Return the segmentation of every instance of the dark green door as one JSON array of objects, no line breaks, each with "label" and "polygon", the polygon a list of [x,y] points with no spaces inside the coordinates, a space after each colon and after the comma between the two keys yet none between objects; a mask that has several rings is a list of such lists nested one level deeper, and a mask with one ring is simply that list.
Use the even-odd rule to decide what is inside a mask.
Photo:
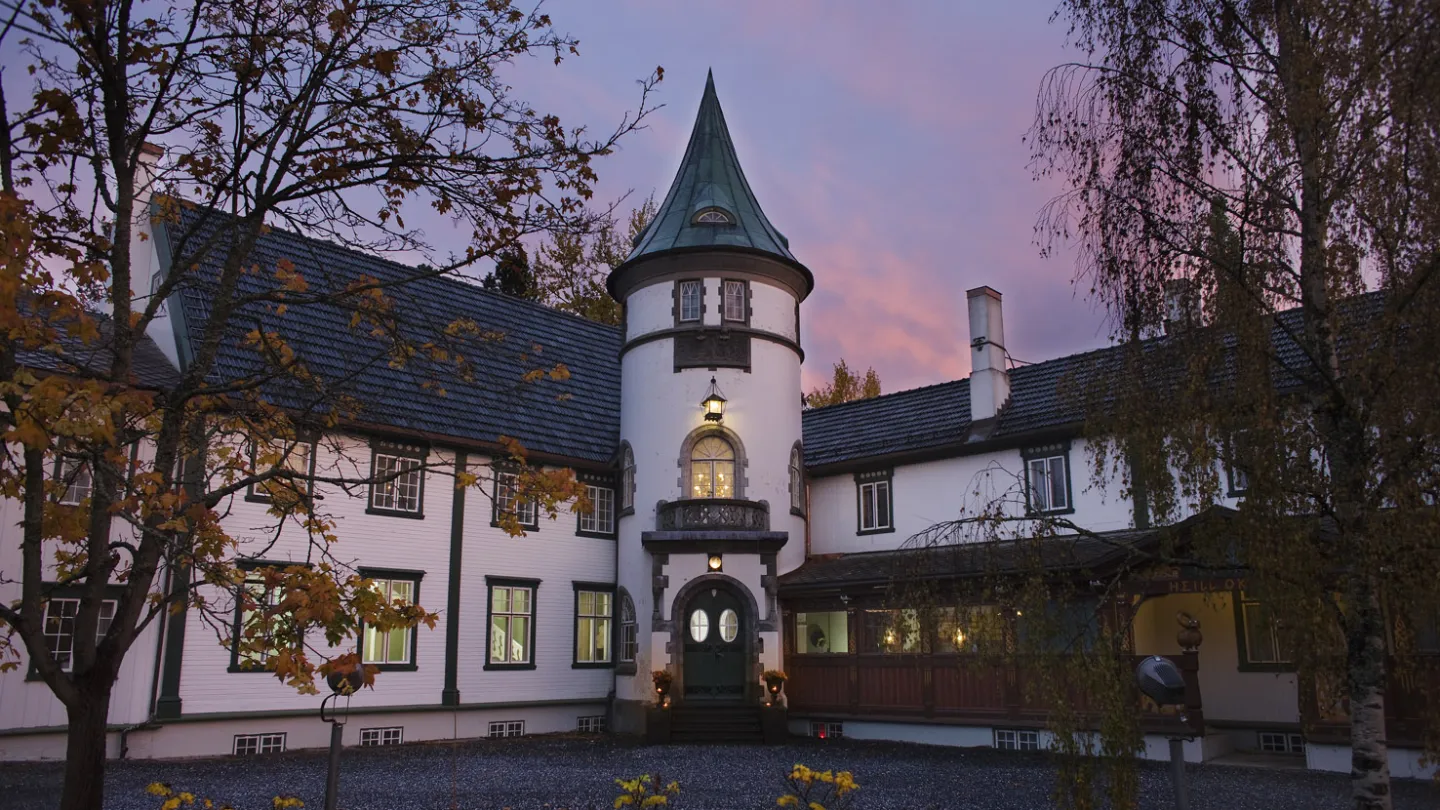
[{"label": "dark green door", "polygon": [[684,696],[686,700],[710,700],[741,701],[744,697],[746,678],[746,633],[738,599],[726,589],[706,589],[691,599],[684,616]]}]

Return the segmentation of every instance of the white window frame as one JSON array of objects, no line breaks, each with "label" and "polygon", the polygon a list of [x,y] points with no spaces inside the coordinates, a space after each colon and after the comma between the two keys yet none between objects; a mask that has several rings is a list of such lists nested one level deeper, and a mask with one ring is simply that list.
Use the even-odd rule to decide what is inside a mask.
[{"label": "white window frame", "polygon": [[519,737],[525,735],[525,720],[511,720],[509,721],[489,721],[487,729],[487,737],[492,738]]},{"label": "white window frame", "polygon": [[591,512],[579,514],[579,527],[580,531],[606,535],[613,534],[615,530],[615,492],[612,487],[587,485],[587,495],[592,507]]},{"label": "white window frame", "polygon": [[[51,597],[44,602],[45,608],[42,626],[42,632],[53,659],[60,664],[61,671],[72,672],[74,659],[74,623],[82,600],[77,597]],[[100,613],[97,620],[96,643],[103,639],[113,621],[118,605],[117,599],[104,599],[101,603]]]},{"label": "white window frame", "polygon": [[[489,666],[531,666],[534,656],[533,645],[535,638],[536,588],[526,585],[503,583],[493,583],[488,586],[489,614],[487,662]],[[495,656],[494,624],[497,617],[505,617],[504,644],[505,655],[499,658]],[[525,630],[523,644],[523,658],[514,655],[514,621],[516,617],[525,619]],[[504,590],[507,595],[507,610],[495,611],[495,592]],[[514,609],[516,591],[525,593],[526,611],[518,611]]]},{"label": "white window frame", "polygon": [[[415,666],[414,654],[415,646],[414,627],[399,627],[383,631],[364,625],[361,645],[362,663],[386,667],[399,667],[410,668]],[[395,585],[400,584],[408,586],[409,592],[405,604],[416,604],[420,581],[418,577],[396,573],[367,576],[385,600],[392,602],[395,598]],[[393,660],[388,657],[391,639],[396,633],[402,636],[403,660]],[[377,657],[376,650],[384,654]]]},{"label": "white window frame", "polygon": [[724,280],[721,285],[722,291],[722,320],[728,322],[743,323],[747,321],[747,305],[746,282],[736,280]]},{"label": "white window frame", "polygon": [[638,625],[636,613],[633,601],[628,593],[617,592],[617,602],[619,606],[619,628],[618,661],[623,664],[631,664],[635,662],[638,649]]},{"label": "white window frame", "polygon": [[235,636],[232,640],[232,668],[262,669],[277,649],[272,647],[265,653],[242,653],[238,648],[241,635],[255,612],[266,607],[272,607],[279,602],[279,594],[277,590],[267,588],[263,578],[253,570],[247,570],[241,588],[252,595],[257,606],[255,610],[245,611],[243,602],[237,597],[236,607],[237,615],[236,623],[233,629]]},{"label": "white window frame", "polygon": [[529,528],[538,529],[538,514],[537,505],[533,499],[520,500],[518,496],[519,487],[518,472],[504,470],[495,470],[495,521],[497,525],[501,515],[512,514],[520,525]]},{"label": "white window frame", "polygon": [[801,447],[797,445],[791,449],[790,468],[791,507],[794,512],[803,514],[805,507],[805,484],[803,470],[803,455]]},{"label": "white window frame", "polygon": [[233,735],[232,755],[239,756],[247,756],[272,753],[280,753],[286,751],[286,732],[273,732],[269,733],[245,734]]},{"label": "white window frame", "polygon": [[[1045,514],[1069,511],[1072,507],[1068,477],[1068,455],[1063,453],[1032,457],[1025,460],[1026,470],[1027,502],[1032,512],[1038,514]],[[1058,470],[1059,480],[1058,502],[1055,490],[1054,478]]]},{"label": "white window frame", "polygon": [[622,511],[633,511],[635,483],[635,473],[636,469],[633,451],[627,442],[623,448],[621,458],[622,477],[620,498]]},{"label": "white window frame", "polygon": [[[887,479],[859,483],[859,513],[858,518],[859,530],[863,532],[872,532],[893,529],[893,502],[891,496],[891,480]],[[867,505],[869,509],[869,520],[867,523]],[[883,516],[880,507],[883,502]]]},{"label": "white window frame", "polygon": [[810,736],[814,738],[825,739],[844,739],[844,728],[842,722],[815,721],[811,721],[810,726]]},{"label": "white window frame", "polygon": [[1039,750],[1039,737],[1037,731],[1023,729],[994,729],[994,747],[999,750],[1007,750],[1028,751]]},{"label": "white window frame", "polygon": [[702,280],[680,280],[678,284],[677,300],[678,314],[678,320],[682,323],[698,322],[702,320],[704,308],[704,285]]},{"label": "white window frame", "polygon": [[604,715],[592,715],[590,716],[581,716],[577,717],[577,733],[598,734],[606,732],[606,719]]},{"label": "white window frame", "polygon": [[63,505],[78,506],[93,494],[93,476],[89,465],[84,460],[62,456],[57,467],[57,479],[66,485],[66,491],[60,496],[59,503]]},{"label": "white window frame", "polygon": [[378,451],[373,453],[370,508],[379,512],[406,514],[421,514],[423,507],[423,485],[424,473],[422,460],[418,457]]},{"label": "white window frame", "polygon": [[397,745],[403,744],[403,727],[380,727],[376,728],[362,728],[360,732],[360,745],[364,747]]},{"label": "white window frame", "polygon": [[[292,484],[301,492],[307,494],[311,493],[316,443],[297,441],[289,446],[279,464],[275,465],[276,469],[283,468],[301,477],[304,482]],[[262,484],[256,483],[249,486],[246,494],[249,499],[269,501],[271,497]],[[252,465],[258,449],[252,446]],[[177,471],[176,480],[179,481],[181,477]]]},{"label": "white window frame", "polygon": [[615,595],[613,591],[577,587],[575,595],[576,612],[575,619],[575,644],[574,663],[581,665],[608,665],[612,663]]}]

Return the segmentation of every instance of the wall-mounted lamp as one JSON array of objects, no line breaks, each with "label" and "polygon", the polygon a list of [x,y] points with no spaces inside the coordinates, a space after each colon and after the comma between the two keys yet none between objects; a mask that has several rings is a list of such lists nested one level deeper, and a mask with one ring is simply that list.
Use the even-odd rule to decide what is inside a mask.
[{"label": "wall-mounted lamp", "polygon": [[712,377],[708,394],[701,402],[705,420],[718,423],[722,421],[727,400],[720,391],[715,378]]},{"label": "wall-mounted lamp", "polygon": [[712,572],[721,572],[723,568],[723,562],[722,555],[718,554],[710,554],[707,563],[708,569]]}]

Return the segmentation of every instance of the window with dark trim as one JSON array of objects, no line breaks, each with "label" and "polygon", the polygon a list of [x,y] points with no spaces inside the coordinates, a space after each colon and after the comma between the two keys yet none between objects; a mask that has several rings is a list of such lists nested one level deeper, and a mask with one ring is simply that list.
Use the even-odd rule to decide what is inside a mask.
[{"label": "window with dark trim", "polygon": [[[360,632],[360,652],[363,663],[377,666],[381,671],[417,669],[417,634],[415,627],[403,627],[384,630],[362,624]],[[360,575],[372,581],[372,587],[388,602],[399,602],[411,605],[418,603],[418,593],[423,572],[380,569],[360,569]]]},{"label": "window with dark trim", "polygon": [[486,577],[488,593],[487,610],[487,657],[486,670],[509,669],[534,669],[535,601],[540,580],[533,580]]},{"label": "window with dark trim", "polygon": [[894,531],[893,512],[892,470],[875,471],[855,474],[857,488],[857,534],[874,534]]},{"label": "window with dark trim", "polygon": [[584,536],[590,536],[606,538],[613,538],[615,534],[615,489],[608,479],[594,479],[592,483],[585,474],[580,474],[581,481],[585,483],[587,496],[591,507],[590,511],[578,513],[577,534]]},{"label": "window with dark trim", "polygon": [[54,474],[55,480],[67,486],[57,501],[63,505],[78,506],[93,495],[93,476],[88,462],[70,455],[64,455],[63,447],[61,456],[56,460]]},{"label": "window with dark trim", "polygon": [[[75,626],[81,602],[81,592],[77,587],[55,588],[44,602],[42,634],[53,659],[59,663],[63,672],[72,672],[75,642]],[[96,627],[96,644],[103,640],[116,614],[121,587],[107,586],[106,597],[102,600]],[[34,680],[40,677],[38,670],[32,662],[26,679]]]},{"label": "window with dark trim", "polygon": [[574,586],[575,602],[575,614],[574,655],[572,664],[573,668],[608,667],[613,665],[612,649],[614,628],[614,586],[609,584],[576,582]]},{"label": "window with dark trim", "polygon": [[633,451],[628,442],[623,442],[620,461],[621,471],[620,493],[621,501],[620,515],[632,514],[634,509],[635,479],[636,468]]},{"label": "window with dark trim", "polygon": [[636,655],[638,651],[638,627],[637,616],[634,604],[628,593],[622,587],[617,593],[619,612],[618,660],[617,667],[621,672],[635,673]]},{"label": "window with dark trim", "polygon": [[750,319],[750,293],[749,282],[742,280],[722,280],[721,285],[721,304],[722,322],[731,323],[748,324]]},{"label": "window with dark trim", "polygon": [[792,514],[805,515],[806,497],[806,489],[803,464],[803,449],[800,443],[796,442],[791,451],[789,469],[791,508]]},{"label": "window with dark trim", "polygon": [[1025,467],[1025,486],[1027,507],[1031,514],[1058,514],[1074,512],[1070,476],[1068,443],[1027,449],[1021,452]]},{"label": "window with dark trim", "polygon": [[230,645],[231,658],[229,672],[266,672],[266,663],[278,650],[277,646],[267,645],[263,651],[241,651],[240,643],[244,629],[253,622],[261,622],[260,637],[267,640],[275,635],[275,630],[285,618],[275,613],[274,608],[279,604],[281,595],[279,589],[270,587],[266,582],[264,569],[282,570],[295,563],[281,561],[241,560],[236,566],[245,573],[245,578],[237,589]]},{"label": "window with dark trim", "polygon": [[417,518],[423,518],[424,468],[425,449],[385,442],[377,442],[372,447],[372,472],[368,513]]},{"label": "window with dark trim", "polygon": [[536,502],[532,499],[521,499],[520,494],[520,485],[518,472],[512,470],[496,469],[494,473],[495,491],[493,501],[492,526],[499,526],[502,516],[511,515],[521,527],[528,529],[538,529],[538,511]]},{"label": "window with dark trim", "polygon": [[682,323],[701,322],[704,310],[704,285],[702,280],[682,280],[677,282],[677,322]]},{"label": "window with dark trim", "polygon": [[[264,482],[250,485],[247,489],[246,500],[260,502],[272,501],[271,491],[282,488],[307,496],[312,493],[315,464],[315,440],[297,440],[271,449],[279,456],[279,461],[272,468],[286,470],[295,477],[277,476]],[[251,443],[251,467],[256,469],[259,450],[256,443]],[[295,476],[303,480],[297,481]]]},{"label": "window with dark trim", "polygon": [[1293,658],[1280,622],[1270,606],[1241,592],[1236,594],[1234,599],[1239,652],[1239,670],[1244,671],[1287,671],[1294,668]]}]

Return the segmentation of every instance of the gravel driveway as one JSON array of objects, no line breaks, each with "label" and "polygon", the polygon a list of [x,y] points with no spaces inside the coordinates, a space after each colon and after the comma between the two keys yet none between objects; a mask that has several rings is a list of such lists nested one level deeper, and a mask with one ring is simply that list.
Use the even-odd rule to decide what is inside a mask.
[{"label": "gravel driveway", "polygon": [[[540,737],[520,739],[346,750],[342,766],[340,807],[346,810],[410,810],[460,808],[467,810],[609,810],[615,795],[613,778],[655,771],[682,784],[676,810],[773,809],[783,776],[796,761],[818,769],[850,769],[861,786],[855,810],[926,810],[934,808],[969,810],[1026,810],[1048,808],[1054,769],[1046,754],[872,742],[800,740],[785,746],[643,746],[632,740],[597,737]],[[280,792],[300,797],[309,810],[323,807],[325,757],[321,751],[255,757],[156,762],[134,761],[112,763],[107,781],[107,809],[156,808],[161,802],[144,794],[144,785],[157,780],[232,804],[239,810],[270,810],[270,798]],[[1344,775],[1207,765],[1190,767],[1193,810],[1319,810],[1347,808],[1348,781]],[[41,810],[56,806],[63,767],[58,763],[0,764],[0,809]],[[1163,764],[1142,765],[1142,808],[1171,808],[1170,782]],[[1427,783],[1396,782],[1395,810],[1440,807],[1440,790]]]}]

